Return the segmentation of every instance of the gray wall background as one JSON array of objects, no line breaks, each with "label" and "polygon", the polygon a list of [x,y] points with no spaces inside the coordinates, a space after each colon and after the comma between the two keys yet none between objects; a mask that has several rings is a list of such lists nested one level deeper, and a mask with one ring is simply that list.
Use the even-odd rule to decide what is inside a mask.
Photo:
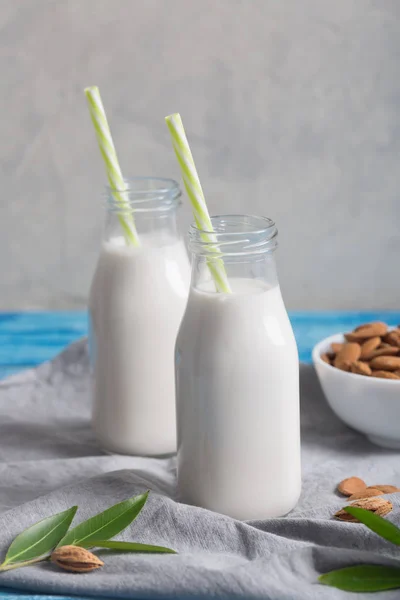
[{"label": "gray wall background", "polygon": [[[150,174],[180,178],[163,117],[176,110],[182,115],[211,213],[242,212],[272,215],[280,229],[279,269],[287,306],[297,309],[372,308],[400,308],[398,267],[400,254],[400,73],[400,2],[394,0],[41,0],[0,0],[0,160],[1,182],[0,222],[0,309],[84,307],[101,237],[103,210],[99,196],[105,179],[82,89],[95,83],[100,87],[125,175]],[[185,205],[181,214],[182,227],[188,226],[191,210]]]}]

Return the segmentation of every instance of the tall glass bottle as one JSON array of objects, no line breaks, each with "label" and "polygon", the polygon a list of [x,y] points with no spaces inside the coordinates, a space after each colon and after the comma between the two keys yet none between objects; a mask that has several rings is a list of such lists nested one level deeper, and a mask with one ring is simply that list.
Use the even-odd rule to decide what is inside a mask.
[{"label": "tall glass bottle", "polygon": [[[188,303],[178,335],[175,354],[177,394],[178,450],[178,490],[180,500],[240,519],[262,519],[284,515],[294,507],[300,494],[299,362],[295,338],[282,298],[277,276],[274,254],[277,244],[277,229],[271,220],[261,217],[232,215],[211,218],[215,232],[213,243],[204,241],[207,237],[195,225],[190,228],[189,241],[192,258],[192,276]],[[232,293],[217,293],[209,266],[218,268],[222,256]]]},{"label": "tall glass bottle", "polygon": [[[176,216],[181,194],[178,184],[173,180],[153,178],[136,178],[128,180],[127,203],[123,208],[115,200],[109,188],[106,195],[106,225],[103,243],[91,288],[89,305],[91,358],[93,371],[93,426],[100,444],[109,451],[122,453],[144,455],[163,455],[176,451],[175,392],[173,365],[174,345],[179,325],[186,305],[190,275],[189,263],[183,241],[177,230]],[[126,245],[121,226],[121,218],[133,215],[141,247]]]}]

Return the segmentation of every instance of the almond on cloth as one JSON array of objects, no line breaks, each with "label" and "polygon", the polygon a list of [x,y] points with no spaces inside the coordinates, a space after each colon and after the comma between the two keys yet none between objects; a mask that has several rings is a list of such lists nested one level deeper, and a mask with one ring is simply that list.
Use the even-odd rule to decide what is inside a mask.
[{"label": "almond on cloth", "polygon": [[354,361],[356,362],[352,363],[350,368],[351,372],[362,375],[366,375],[367,376],[371,375],[371,369],[368,364],[368,363],[360,361]]},{"label": "almond on cloth", "polygon": [[372,359],[370,364],[371,369],[389,371],[394,371],[400,368],[400,357],[388,356],[379,356]]},{"label": "almond on cloth", "polygon": [[376,349],[380,346],[381,342],[381,338],[379,336],[375,336],[375,337],[369,339],[362,344],[361,349],[361,356],[360,354],[361,359],[366,358]]},{"label": "almond on cloth", "polygon": [[334,517],[342,521],[346,521],[356,523],[354,522],[358,522],[358,520],[352,515],[351,515],[345,511],[346,510],[341,509],[334,514]]},{"label": "almond on cloth", "polygon": [[395,380],[399,380],[400,376],[395,375],[393,372],[386,371],[380,370],[374,370],[376,371],[372,371],[371,376],[373,377],[387,379]]},{"label": "almond on cloth", "polygon": [[51,561],[58,566],[65,570],[78,573],[86,573],[102,567],[105,564],[96,556],[84,548],[71,545],[68,545],[55,549],[51,555]]},{"label": "almond on cloth", "polygon": [[351,505],[366,509],[380,516],[384,516],[392,511],[393,507],[392,503],[384,498],[378,497],[373,497],[375,498],[370,498],[358,500],[352,503]]},{"label": "almond on cloth", "polygon": [[385,493],[383,490],[379,490],[378,488],[369,487],[365,489],[350,496],[349,499],[350,501],[367,498],[377,496],[383,495]]},{"label": "almond on cloth", "polygon": [[391,485],[378,485],[374,486],[371,486],[366,489],[374,489],[382,491],[384,494],[395,493],[400,491],[400,489],[398,487]]},{"label": "almond on cloth", "polygon": [[[382,517],[391,512],[393,507],[392,503],[385,499],[378,497],[374,497],[372,498],[368,498],[357,500],[352,502],[350,506],[361,508],[368,510]],[[340,520],[358,523],[360,521],[351,515],[349,515],[343,508],[333,515]]]},{"label": "almond on cloth", "polygon": [[347,496],[351,496],[356,493],[360,492],[366,489],[367,487],[366,483],[361,479],[355,476],[345,479],[338,484],[337,489],[341,494]]},{"label": "almond on cloth", "polygon": [[334,362],[334,366],[342,370],[349,371],[352,363],[357,362],[361,354],[361,346],[357,343],[349,343],[343,345],[343,346],[336,356]]}]

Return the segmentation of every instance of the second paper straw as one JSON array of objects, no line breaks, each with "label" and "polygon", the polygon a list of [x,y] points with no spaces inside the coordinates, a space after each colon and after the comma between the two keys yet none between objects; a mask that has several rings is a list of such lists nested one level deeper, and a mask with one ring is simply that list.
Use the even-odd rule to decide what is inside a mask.
[{"label": "second paper straw", "polygon": [[89,109],[101,154],[103,158],[110,187],[113,195],[120,209],[118,216],[124,235],[127,245],[139,246],[140,244],[134,221],[132,216],[125,182],[121,171],[113,141],[98,87],[94,86],[84,89],[87,98]]},{"label": "second paper straw", "polygon": [[[185,188],[191,202],[195,221],[198,228],[202,231],[201,235],[204,241],[212,243],[217,242],[198,175],[186,136],[180,114],[176,113],[166,117],[165,119],[171,135],[173,146],[181,171]],[[207,259],[208,266],[215,283],[218,292],[231,293],[231,289],[229,283],[226,273],[224,264],[221,258]]]}]

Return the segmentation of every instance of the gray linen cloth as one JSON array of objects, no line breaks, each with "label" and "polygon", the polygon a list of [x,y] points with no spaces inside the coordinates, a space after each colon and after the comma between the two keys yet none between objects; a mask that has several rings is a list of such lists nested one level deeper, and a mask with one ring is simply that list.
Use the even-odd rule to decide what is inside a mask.
[{"label": "gray linen cloth", "polygon": [[[78,504],[77,520],[83,520],[115,503],[149,488],[153,491],[141,515],[119,538],[169,546],[179,551],[179,555],[105,555],[105,568],[85,575],[61,572],[48,563],[0,574],[0,586],[40,592],[130,598],[265,598],[276,600],[355,598],[359,596],[318,585],[315,581],[321,572],[361,562],[393,564],[397,550],[361,525],[333,521],[331,516],[346,503],[334,493],[336,483],[348,476],[359,475],[371,484],[383,483],[400,484],[400,462],[398,453],[376,447],[338,421],[326,404],[312,367],[303,365],[301,371],[303,488],[300,502],[294,511],[285,518],[243,523],[200,508],[179,504],[174,500],[175,460],[106,455],[97,445],[90,430],[89,373],[86,343],[82,341],[71,346],[52,362],[0,382],[0,551],[4,552],[13,538],[25,528],[40,519]],[[394,510],[387,518],[400,525],[399,496],[392,495]],[[395,590],[373,596],[389,600],[399,598],[400,592]]]}]

